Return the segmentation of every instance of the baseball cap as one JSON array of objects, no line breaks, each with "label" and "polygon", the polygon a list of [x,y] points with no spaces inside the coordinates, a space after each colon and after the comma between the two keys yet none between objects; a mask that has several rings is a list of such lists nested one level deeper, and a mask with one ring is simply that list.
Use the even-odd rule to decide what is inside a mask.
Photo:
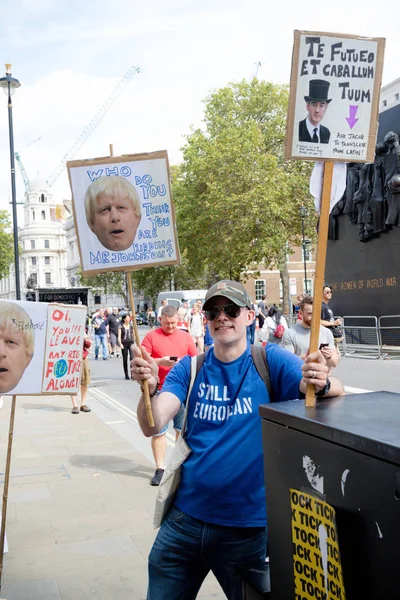
[{"label": "baseball cap", "polygon": [[205,301],[203,305],[203,310],[207,310],[210,305],[210,300],[215,297],[220,296],[226,297],[238,306],[253,309],[253,304],[244,287],[239,282],[227,280],[223,280],[213,285],[208,291],[205,297]]}]

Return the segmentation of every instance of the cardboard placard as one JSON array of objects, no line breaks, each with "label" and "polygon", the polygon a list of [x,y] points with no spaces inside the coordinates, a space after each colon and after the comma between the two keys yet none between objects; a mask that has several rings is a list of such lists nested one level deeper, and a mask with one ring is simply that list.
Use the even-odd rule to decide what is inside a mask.
[{"label": "cardboard placard", "polygon": [[75,394],[79,391],[82,358],[82,354],[85,331],[86,310],[79,306],[48,305],[46,342],[42,389],[42,393],[64,393]]},{"label": "cardboard placard", "polygon": [[167,151],[160,151],[151,153],[120,156],[67,162],[67,165],[73,201],[73,210],[83,275],[90,275],[111,271],[130,271],[147,267],[180,264],[180,257],[177,236],[175,215],[170,186],[170,176]]},{"label": "cardboard placard", "polygon": [[384,38],[370,38],[331,33],[295,31],[292,64],[289,107],[288,112],[285,153],[287,159],[348,161],[346,162],[373,162],[374,158],[378,120],[379,96],[381,84],[385,43]]},{"label": "cardboard placard", "polygon": [[79,306],[7,300],[0,300],[0,395],[77,394],[80,386],[80,377],[86,314],[86,306]]}]

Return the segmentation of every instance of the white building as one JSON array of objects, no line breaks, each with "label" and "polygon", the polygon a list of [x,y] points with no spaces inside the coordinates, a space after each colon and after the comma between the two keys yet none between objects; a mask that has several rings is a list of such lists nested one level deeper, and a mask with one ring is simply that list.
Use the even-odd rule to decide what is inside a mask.
[{"label": "white building", "polygon": [[397,79],[386,85],[381,88],[380,96],[379,109],[380,113],[391,108],[396,105],[400,103],[400,78]]},{"label": "white building", "polygon": [[[24,210],[24,225],[18,228],[18,235],[20,247],[20,275],[21,299],[25,299],[28,279],[40,288],[53,287],[63,288],[68,286],[67,275],[67,262],[66,237],[62,218],[63,205],[57,205],[52,194],[44,181],[40,179],[36,179],[31,182],[25,195]],[[9,277],[0,281],[0,298],[16,298],[14,269],[11,269]]]}]

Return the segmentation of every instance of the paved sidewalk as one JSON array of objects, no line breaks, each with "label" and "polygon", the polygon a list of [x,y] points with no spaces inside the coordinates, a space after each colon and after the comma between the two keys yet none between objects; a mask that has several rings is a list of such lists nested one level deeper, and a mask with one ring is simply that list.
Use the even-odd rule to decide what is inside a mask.
[{"label": "paved sidewalk", "polygon": [[[147,583],[147,556],[155,535],[152,525],[152,515],[157,489],[148,485],[155,468],[129,441],[96,415],[96,400],[90,399],[91,413],[71,415],[71,402],[69,396],[22,396],[17,398],[6,532],[10,551],[4,557],[3,583],[0,597],[9,600],[145,600]],[[11,398],[7,397],[0,412],[0,462],[1,484],[4,478]],[[225,596],[211,575],[205,582],[199,595],[202,600],[223,600]]]}]

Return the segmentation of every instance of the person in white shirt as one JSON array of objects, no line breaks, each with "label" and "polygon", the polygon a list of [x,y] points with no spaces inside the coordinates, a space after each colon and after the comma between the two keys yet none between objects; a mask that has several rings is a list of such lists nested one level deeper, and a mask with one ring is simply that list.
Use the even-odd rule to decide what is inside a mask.
[{"label": "person in white shirt", "polygon": [[269,308],[267,317],[265,320],[261,333],[260,338],[262,342],[266,342],[270,343],[279,344],[281,343],[284,332],[288,327],[286,319],[282,316],[282,312],[274,304]]}]

